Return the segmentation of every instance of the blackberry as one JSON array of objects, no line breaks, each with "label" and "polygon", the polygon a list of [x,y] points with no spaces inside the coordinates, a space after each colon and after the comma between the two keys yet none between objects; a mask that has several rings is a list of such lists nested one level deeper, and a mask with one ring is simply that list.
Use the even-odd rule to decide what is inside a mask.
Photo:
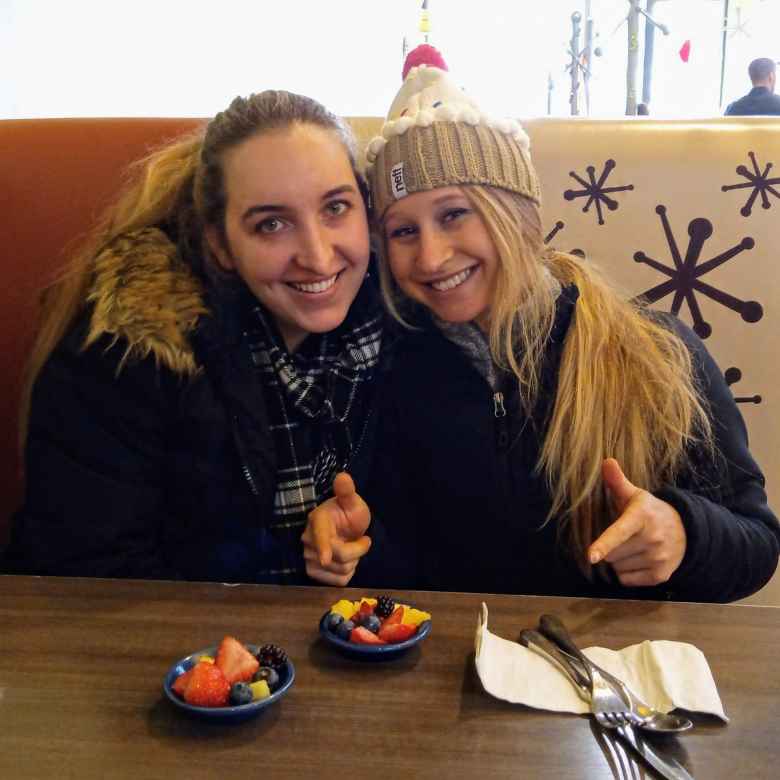
[{"label": "blackberry", "polygon": [[395,602],[390,596],[379,596],[375,609],[375,614],[382,618],[387,618],[392,614],[395,608]]},{"label": "blackberry", "polygon": [[287,653],[281,648],[273,644],[265,644],[260,649],[256,657],[261,666],[270,667],[276,669],[283,667],[287,661]]}]

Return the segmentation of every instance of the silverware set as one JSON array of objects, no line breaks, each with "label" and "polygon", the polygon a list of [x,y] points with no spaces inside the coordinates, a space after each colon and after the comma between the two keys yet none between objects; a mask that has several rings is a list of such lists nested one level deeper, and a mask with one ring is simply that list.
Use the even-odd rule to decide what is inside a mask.
[{"label": "silverware set", "polygon": [[588,659],[575,643],[563,623],[555,615],[544,615],[540,618],[538,630],[526,629],[520,634],[519,641],[528,648],[541,653],[568,676],[581,698],[588,703],[597,725],[597,737],[602,737],[609,747],[613,766],[621,768],[621,776],[628,778],[635,777],[633,764],[628,758],[623,745],[614,738],[614,734],[638,756],[661,776],[670,780],[694,780],[681,764],[649,741],[643,732],[670,733],[687,731],[693,724],[688,718],[671,713],[661,713],[644,702],[623,682]]}]

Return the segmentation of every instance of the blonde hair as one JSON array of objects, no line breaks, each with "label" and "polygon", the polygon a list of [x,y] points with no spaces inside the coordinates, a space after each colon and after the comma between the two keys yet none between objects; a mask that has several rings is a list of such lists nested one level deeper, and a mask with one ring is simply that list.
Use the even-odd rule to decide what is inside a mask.
[{"label": "blonde hair", "polygon": [[[493,295],[489,333],[491,356],[497,365],[512,372],[518,381],[522,406],[529,416],[537,405],[545,349],[554,322],[559,286],[576,285],[580,294],[564,343],[554,396],[536,469],[545,477],[552,501],[547,521],[559,517],[558,532],[585,576],[592,576],[586,550],[614,518],[601,477],[604,458],[615,457],[630,482],[651,492],[671,480],[687,465],[688,446],[697,441],[712,449],[712,431],[706,407],[695,385],[691,355],[680,338],[618,292],[590,261],[545,248],[539,210],[531,201],[515,193],[477,184],[462,188],[489,231],[499,258],[498,274]],[[389,309],[401,322],[408,325],[403,296],[390,275],[383,244],[381,270],[382,291]]]},{"label": "blonde hair", "polygon": [[177,245],[179,258],[190,266],[195,274],[202,276],[212,267],[204,230],[206,226],[215,225],[221,243],[227,247],[225,224],[226,195],[223,166],[224,153],[253,136],[269,131],[286,129],[295,124],[309,124],[334,132],[339,139],[349,159],[362,193],[366,196],[365,184],[356,164],[356,143],[348,124],[313,99],[284,91],[268,90],[248,97],[236,97],[229,106],[196,132],[177,139],[131,165],[126,174],[126,182],[116,202],[110,205],[62,271],[42,294],[38,330],[25,370],[21,392],[19,436],[22,449],[26,441],[33,385],[53,350],[88,304],[88,293],[95,271],[95,261],[106,248],[123,235],[152,226],[164,227]]}]

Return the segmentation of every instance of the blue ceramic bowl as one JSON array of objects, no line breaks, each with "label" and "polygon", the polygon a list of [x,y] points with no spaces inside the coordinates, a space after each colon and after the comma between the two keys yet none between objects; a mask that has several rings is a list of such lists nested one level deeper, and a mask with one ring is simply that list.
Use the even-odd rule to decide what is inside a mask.
[{"label": "blue ceramic bowl", "polygon": [[[279,686],[269,697],[240,706],[208,707],[193,706],[187,703],[174,692],[171,687],[179,675],[191,669],[197,662],[198,658],[205,655],[214,657],[218,646],[213,646],[188,655],[171,666],[164,679],[163,690],[168,699],[179,708],[194,716],[208,720],[224,722],[238,722],[254,716],[285,695],[292,685],[295,677],[295,671],[292,662],[288,659],[284,667],[278,671],[280,680]],[[259,646],[247,644],[246,648],[255,655],[259,650]]]},{"label": "blue ceramic bowl", "polygon": [[420,624],[416,633],[408,639],[400,643],[379,645],[372,645],[355,643],[341,639],[334,633],[327,628],[326,623],[330,610],[328,610],[322,617],[319,624],[320,633],[325,640],[346,654],[354,658],[365,660],[389,660],[405,652],[423,640],[431,632],[431,620],[427,620]]}]

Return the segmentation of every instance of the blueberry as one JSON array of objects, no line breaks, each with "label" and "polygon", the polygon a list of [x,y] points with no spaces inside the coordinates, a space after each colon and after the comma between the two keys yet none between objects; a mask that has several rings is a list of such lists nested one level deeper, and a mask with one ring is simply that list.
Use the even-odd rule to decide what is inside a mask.
[{"label": "blueberry", "polygon": [[350,620],[345,620],[336,628],[336,633],[338,637],[346,641],[349,641],[351,632],[355,628],[355,624]]},{"label": "blueberry", "polygon": [[335,632],[340,624],[344,622],[344,618],[341,614],[331,612],[327,617],[325,623],[327,630]]},{"label": "blueberry", "polygon": [[270,691],[272,692],[279,686],[279,675],[272,667],[260,667],[254,675],[252,679],[253,682],[257,682],[263,680],[267,682]]},{"label": "blueberry", "polygon": [[377,616],[372,614],[367,616],[363,621],[363,626],[367,629],[373,633],[377,633],[380,629],[381,625],[381,621]]},{"label": "blueberry", "polygon": [[238,682],[231,685],[229,699],[231,705],[243,705],[251,703],[253,699],[253,694],[249,684],[242,682]]}]

